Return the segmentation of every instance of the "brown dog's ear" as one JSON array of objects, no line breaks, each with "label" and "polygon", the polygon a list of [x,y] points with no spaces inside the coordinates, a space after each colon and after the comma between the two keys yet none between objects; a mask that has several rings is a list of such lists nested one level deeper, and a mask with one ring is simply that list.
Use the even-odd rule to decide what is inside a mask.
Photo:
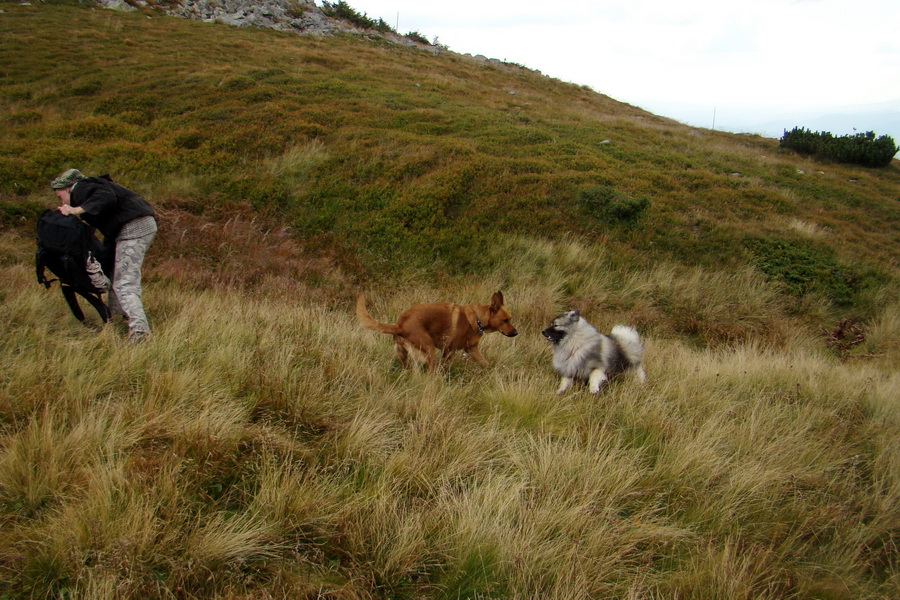
[{"label": "brown dog's ear", "polygon": [[504,304],[504,300],[502,292],[498,291],[493,294],[492,299],[492,303],[489,310],[493,313],[498,311],[502,308]]}]

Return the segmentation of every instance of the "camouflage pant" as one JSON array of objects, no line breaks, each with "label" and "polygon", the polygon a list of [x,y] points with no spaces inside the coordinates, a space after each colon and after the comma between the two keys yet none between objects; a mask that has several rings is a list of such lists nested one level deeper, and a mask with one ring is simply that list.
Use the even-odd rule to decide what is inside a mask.
[{"label": "camouflage pant", "polygon": [[155,236],[154,232],[145,236],[133,239],[117,240],[115,255],[115,266],[111,289],[108,295],[108,303],[110,312],[127,316],[130,334],[149,333],[150,329],[141,298],[142,293],[141,284],[141,269],[145,255]]}]

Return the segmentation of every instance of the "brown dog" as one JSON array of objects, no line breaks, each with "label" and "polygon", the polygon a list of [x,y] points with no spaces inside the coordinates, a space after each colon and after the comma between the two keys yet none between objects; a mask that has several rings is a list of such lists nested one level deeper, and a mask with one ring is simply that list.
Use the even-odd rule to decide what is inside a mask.
[{"label": "brown dog", "polygon": [[461,305],[451,302],[414,305],[402,313],[395,324],[380,323],[369,314],[365,305],[365,294],[360,294],[356,307],[357,316],[363,326],[374,331],[393,335],[397,357],[403,366],[408,366],[410,354],[414,360],[425,363],[432,370],[435,365],[435,349],[440,349],[443,363],[447,362],[455,351],[463,350],[484,368],[490,366],[477,348],[483,334],[499,331],[509,338],[519,334],[510,321],[510,315],[505,308],[502,292],[493,293],[491,305]]}]

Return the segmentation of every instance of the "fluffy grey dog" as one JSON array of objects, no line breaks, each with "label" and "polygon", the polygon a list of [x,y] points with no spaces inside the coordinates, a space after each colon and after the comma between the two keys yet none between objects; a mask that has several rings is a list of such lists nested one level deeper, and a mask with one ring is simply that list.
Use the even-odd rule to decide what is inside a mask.
[{"label": "fluffy grey dog", "polygon": [[576,379],[588,382],[591,393],[597,393],[609,376],[628,370],[632,371],[639,382],[644,383],[646,376],[642,365],[643,347],[638,331],[630,327],[619,325],[615,326],[609,335],[602,334],[583,318],[576,309],[555,317],[548,328],[541,333],[553,344],[553,366],[562,378],[557,394],[563,394]]}]

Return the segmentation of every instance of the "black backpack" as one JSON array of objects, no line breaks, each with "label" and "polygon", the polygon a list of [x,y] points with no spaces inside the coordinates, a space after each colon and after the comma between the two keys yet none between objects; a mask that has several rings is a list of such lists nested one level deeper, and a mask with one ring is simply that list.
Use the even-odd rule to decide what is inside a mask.
[{"label": "black backpack", "polygon": [[82,295],[97,311],[104,323],[109,321],[109,311],[101,296],[102,291],[93,285],[86,268],[89,253],[99,261],[104,272],[108,277],[112,277],[113,258],[95,234],[95,229],[74,215],[64,215],[58,210],[47,209],[39,216],[36,227],[36,237],[37,249],[35,257],[36,273],[38,282],[49,288],[53,280],[47,280],[44,273],[47,268],[58,278],[64,296],[74,316],[80,321],[84,322],[85,318],[75,294]]}]

